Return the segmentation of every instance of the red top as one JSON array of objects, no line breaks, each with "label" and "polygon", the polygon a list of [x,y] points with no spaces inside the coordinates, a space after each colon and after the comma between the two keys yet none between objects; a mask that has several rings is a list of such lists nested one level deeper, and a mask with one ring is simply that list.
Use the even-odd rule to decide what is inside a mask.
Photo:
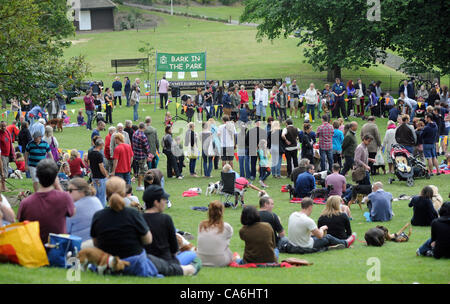
[{"label": "red top", "polygon": [[18,126],[12,125],[7,126],[6,128],[10,133],[12,137],[12,141],[15,142],[16,140],[17,135],[18,137],[20,130],[16,127]]},{"label": "red top", "polygon": [[109,160],[111,159],[110,154],[110,146],[111,138],[111,134],[107,133],[109,134],[105,137],[105,143],[104,152],[105,158]]},{"label": "red top", "polygon": [[0,132],[0,143],[1,155],[4,156],[9,156],[12,150],[12,142],[11,137],[8,131],[7,130],[3,132]]},{"label": "red top", "polygon": [[26,171],[25,168],[25,161],[16,161],[17,170],[21,170],[19,171],[24,172]]},{"label": "red top", "polygon": [[245,186],[246,187],[249,183],[249,182],[246,178],[240,177],[235,180],[235,188],[239,190],[243,190]]},{"label": "red top", "polygon": [[116,173],[129,173],[131,170],[131,158],[134,156],[131,146],[125,143],[123,143],[115,147],[113,157],[114,160],[118,160],[117,166],[115,172]]},{"label": "red top", "polygon": [[70,177],[77,176],[78,174],[78,176],[82,174],[81,168],[85,168],[85,167],[81,159],[79,157],[73,160],[69,160],[69,165],[71,174]]},{"label": "red top", "polygon": [[85,108],[87,111],[91,111],[95,110],[94,97],[92,96],[85,96],[84,98]]},{"label": "red top", "polygon": [[248,103],[249,99],[247,91],[243,90],[241,90],[238,92],[241,98],[241,104],[243,104]]}]

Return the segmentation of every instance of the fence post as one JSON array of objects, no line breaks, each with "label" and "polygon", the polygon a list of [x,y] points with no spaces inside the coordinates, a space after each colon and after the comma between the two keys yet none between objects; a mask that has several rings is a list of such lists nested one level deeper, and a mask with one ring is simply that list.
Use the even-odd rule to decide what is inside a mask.
[{"label": "fence post", "polygon": [[390,81],[390,91],[392,91],[392,74],[389,75]]}]

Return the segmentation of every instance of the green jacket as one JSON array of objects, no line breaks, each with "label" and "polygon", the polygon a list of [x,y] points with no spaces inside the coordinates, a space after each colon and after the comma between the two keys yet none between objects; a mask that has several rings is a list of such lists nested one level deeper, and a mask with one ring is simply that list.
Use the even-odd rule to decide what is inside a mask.
[{"label": "green jacket", "polygon": [[154,155],[156,155],[156,151],[158,150],[159,152],[159,144],[157,131],[154,127],[150,126],[147,126],[144,132],[144,133],[147,137],[149,144],[150,148],[150,152]]},{"label": "green jacket", "polygon": [[344,157],[347,156],[354,156],[355,151],[357,146],[357,142],[356,135],[352,130],[349,130],[344,138],[342,145],[342,152]]}]

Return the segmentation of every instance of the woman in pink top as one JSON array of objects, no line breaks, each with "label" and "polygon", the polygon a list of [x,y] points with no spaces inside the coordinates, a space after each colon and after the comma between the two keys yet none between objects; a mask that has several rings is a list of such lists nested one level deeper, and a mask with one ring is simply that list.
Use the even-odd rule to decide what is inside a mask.
[{"label": "woman in pink top", "polygon": [[244,85],[241,85],[240,90],[239,92],[238,92],[241,98],[241,108],[243,104],[248,104],[249,100],[249,97]]}]

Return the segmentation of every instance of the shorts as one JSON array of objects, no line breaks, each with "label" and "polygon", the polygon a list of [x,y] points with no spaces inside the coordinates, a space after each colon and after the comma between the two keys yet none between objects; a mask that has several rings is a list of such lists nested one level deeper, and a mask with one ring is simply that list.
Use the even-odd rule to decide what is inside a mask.
[{"label": "shorts", "polygon": [[39,182],[39,179],[37,178],[36,171],[36,167],[30,166],[29,165],[29,169],[32,181],[35,182]]},{"label": "shorts", "polygon": [[234,147],[222,147],[222,161],[231,161],[233,160],[234,152]]},{"label": "shorts", "polygon": [[147,161],[148,160],[144,159],[142,160],[137,160],[138,167],[139,169],[138,168],[139,175],[144,175],[147,170],[148,170]]},{"label": "shorts", "polygon": [[298,104],[299,98],[291,98],[290,101],[290,108],[298,108]]},{"label": "shorts", "polygon": [[436,148],[434,144],[423,144],[423,152],[426,159],[435,158],[437,157],[436,152]]}]

